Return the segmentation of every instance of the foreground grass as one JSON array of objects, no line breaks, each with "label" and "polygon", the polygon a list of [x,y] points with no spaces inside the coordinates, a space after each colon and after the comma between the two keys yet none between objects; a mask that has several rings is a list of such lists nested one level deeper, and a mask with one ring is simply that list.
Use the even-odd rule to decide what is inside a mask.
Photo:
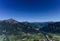
[{"label": "foreground grass", "polygon": [[32,41],[37,40],[35,41],[46,39],[42,33],[37,33],[39,34],[32,34],[24,36],[25,35],[0,35],[0,41]]},{"label": "foreground grass", "polygon": [[58,34],[53,34],[53,38],[57,40],[60,40],[60,35]]},{"label": "foreground grass", "polygon": [[41,40],[45,39],[44,35],[41,33],[37,33],[39,34],[33,34],[29,36],[25,36],[15,35],[17,36],[13,35],[10,35],[8,36],[10,41],[32,41],[41,39]]},{"label": "foreground grass", "polygon": [[60,34],[56,33],[58,34],[52,33],[47,33],[51,36],[52,36],[53,39],[58,40],[60,41]]}]

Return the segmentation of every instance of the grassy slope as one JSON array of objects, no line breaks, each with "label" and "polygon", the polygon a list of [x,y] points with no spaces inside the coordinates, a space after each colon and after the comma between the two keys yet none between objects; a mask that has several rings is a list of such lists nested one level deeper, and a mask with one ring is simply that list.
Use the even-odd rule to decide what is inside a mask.
[{"label": "grassy slope", "polygon": [[9,40],[10,41],[24,41],[22,40],[26,41],[30,41],[42,39],[45,39],[44,35],[41,33],[37,33],[39,34],[31,34],[30,36],[26,36],[16,35],[0,35],[0,41],[3,41],[4,38],[8,38]]},{"label": "grassy slope", "polygon": [[49,33],[47,33],[53,37],[53,39],[58,40],[60,40],[60,34]]},{"label": "grassy slope", "polygon": [[41,33],[37,33],[39,34],[34,34],[30,36],[20,37],[12,35],[10,35],[8,36],[10,41],[16,41],[14,40],[18,41],[22,41],[25,40],[26,41],[30,41],[42,39],[45,39],[44,35]]}]

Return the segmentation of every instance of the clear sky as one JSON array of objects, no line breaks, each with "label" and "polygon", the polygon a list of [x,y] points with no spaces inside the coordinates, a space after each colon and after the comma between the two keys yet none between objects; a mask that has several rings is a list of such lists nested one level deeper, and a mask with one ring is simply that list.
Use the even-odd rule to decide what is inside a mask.
[{"label": "clear sky", "polygon": [[0,20],[3,19],[7,19],[11,18],[15,19],[19,21],[23,21],[36,22],[41,22],[54,21],[60,21],[60,0],[0,0]]}]

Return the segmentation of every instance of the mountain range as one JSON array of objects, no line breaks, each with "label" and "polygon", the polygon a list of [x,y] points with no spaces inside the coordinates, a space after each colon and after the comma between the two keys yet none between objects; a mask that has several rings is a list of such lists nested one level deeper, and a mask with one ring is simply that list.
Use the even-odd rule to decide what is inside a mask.
[{"label": "mountain range", "polygon": [[37,22],[32,22],[34,23],[26,22],[19,22],[13,19],[9,19],[5,20],[0,20],[0,34],[19,34],[23,32],[26,33],[37,33],[42,31],[47,32],[56,33],[60,33],[60,22],[41,22],[43,23]]}]

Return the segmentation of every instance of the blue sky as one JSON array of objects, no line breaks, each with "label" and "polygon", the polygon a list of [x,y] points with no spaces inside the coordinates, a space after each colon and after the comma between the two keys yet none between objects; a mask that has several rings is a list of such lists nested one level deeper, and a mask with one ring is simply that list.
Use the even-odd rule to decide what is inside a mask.
[{"label": "blue sky", "polygon": [[7,19],[11,18],[15,19],[19,21],[23,21],[36,22],[41,22],[54,21],[60,21],[60,0],[0,0],[0,19],[2,20],[3,19]]}]

